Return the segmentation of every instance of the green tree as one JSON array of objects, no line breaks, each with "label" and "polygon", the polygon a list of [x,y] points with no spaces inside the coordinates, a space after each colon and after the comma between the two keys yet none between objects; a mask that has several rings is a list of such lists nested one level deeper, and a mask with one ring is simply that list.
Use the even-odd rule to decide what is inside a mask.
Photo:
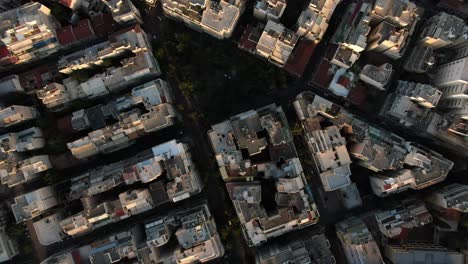
[{"label": "green tree", "polygon": [[184,96],[189,97],[187,96],[192,96],[196,94],[197,88],[195,83],[187,80],[180,82],[179,84],[179,88],[184,95]]},{"label": "green tree", "polygon": [[57,183],[61,181],[62,177],[61,179],[60,175],[54,172],[50,171],[45,171],[42,178],[46,184],[51,185],[57,184]]},{"label": "green tree", "polygon": [[299,123],[295,123],[295,125],[291,128],[291,132],[293,136],[301,136],[302,134],[302,128],[300,124]]},{"label": "green tree", "polygon": [[156,49],[154,53],[158,61],[159,60],[165,60],[167,55],[167,53],[165,49],[161,47],[160,47]]}]

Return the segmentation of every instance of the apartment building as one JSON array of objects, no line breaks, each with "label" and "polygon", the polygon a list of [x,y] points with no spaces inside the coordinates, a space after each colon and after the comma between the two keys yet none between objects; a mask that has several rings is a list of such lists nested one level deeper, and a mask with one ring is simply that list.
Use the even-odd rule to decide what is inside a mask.
[{"label": "apartment building", "polygon": [[[453,162],[436,152],[405,140],[397,135],[359,119],[335,104],[310,92],[305,92],[297,96],[294,105],[298,114],[299,120],[304,120],[308,114],[316,115],[322,118],[332,126],[336,126],[342,131],[341,135],[346,139],[348,152],[354,162],[376,173],[370,177],[371,186],[375,194],[379,196],[385,196],[391,193],[403,191],[409,188],[422,189],[444,180],[453,166]],[[419,100],[424,105],[430,103]]]},{"label": "apartment building", "polygon": [[440,48],[447,47],[455,46],[462,43],[467,41],[468,35],[468,27],[464,21],[464,20],[453,15],[450,15],[444,12],[440,12],[427,20],[424,24],[419,37],[418,43],[422,45],[431,47],[435,50]]},{"label": "apartment building", "polygon": [[432,216],[427,209],[423,201],[415,200],[403,200],[402,204],[390,210],[374,214],[380,231],[384,236],[391,238],[397,238],[405,239],[410,229],[417,228],[428,224],[432,222]]},{"label": "apartment building", "polygon": [[342,0],[311,0],[307,6],[302,12],[298,19],[297,23],[297,27],[296,34],[300,36],[310,40],[319,42],[323,37],[328,27],[329,22],[333,14],[336,7]]},{"label": "apartment building", "polygon": [[418,8],[415,3],[407,0],[377,0],[374,4],[373,8],[371,12],[372,23],[376,24],[382,21],[387,21],[392,23],[401,27],[406,27],[411,25],[414,21],[419,19]]},{"label": "apartment building", "polygon": [[[255,246],[265,243],[269,238],[277,237],[294,230],[303,228],[317,223],[319,215],[296,152],[286,118],[281,107],[272,104],[258,109],[245,112],[232,117],[228,120],[214,125],[208,133],[222,177],[227,182],[226,186],[239,218],[244,236],[249,246]],[[261,201],[265,199],[272,199],[273,203],[267,207]],[[274,193],[274,197],[262,197],[266,192]]]},{"label": "apartment building", "polygon": [[62,242],[66,235],[62,231],[60,227],[59,222],[63,219],[63,215],[60,211],[55,213],[47,216],[34,222],[33,223],[33,227],[37,236],[38,241],[41,245],[46,246],[52,245],[59,242]]},{"label": "apartment building", "polygon": [[0,108],[0,127],[6,128],[14,125],[18,124],[34,119],[39,116],[39,113],[34,107],[17,105],[13,105],[5,108]]},{"label": "apartment building", "polygon": [[6,134],[0,136],[0,148],[1,152],[7,153],[12,152],[22,152],[36,150],[44,147],[46,142],[43,134],[41,129],[37,127],[32,127],[25,130],[15,133],[13,132]]},{"label": "apartment building", "polygon": [[20,223],[26,220],[32,219],[44,213],[53,207],[59,204],[59,202],[56,196],[55,192],[51,186],[46,186],[25,194],[15,197],[14,202],[11,206],[14,215],[17,223]]},{"label": "apartment building", "polygon": [[292,52],[298,41],[299,37],[292,31],[286,28],[282,25],[270,20],[267,23],[258,41],[256,48],[256,54],[266,59],[270,62],[282,68],[286,63],[291,55]]},{"label": "apartment building", "polygon": [[457,231],[463,213],[468,213],[468,186],[457,183],[452,183],[441,188],[432,193],[426,200],[427,203],[434,217],[438,219],[443,224],[437,224],[436,227],[441,230],[446,231]]},{"label": "apartment building", "polygon": [[148,183],[158,180],[166,183],[160,191],[166,193],[166,200],[158,200],[156,204],[166,202],[171,199],[175,202],[191,196],[201,191],[202,185],[195,165],[192,160],[188,145],[174,140],[154,147],[149,151],[142,152],[133,157],[121,161],[96,168],[71,179],[71,189],[69,198],[72,200],[94,196],[112,189],[120,185],[125,184],[129,185],[137,182]]},{"label": "apartment building", "polygon": [[407,153],[403,163],[407,167],[396,171],[383,173],[385,172],[373,174],[370,178],[371,187],[375,195],[382,197],[395,193],[399,193],[408,189],[419,190],[443,181],[447,176],[454,164],[453,162],[445,158],[440,154],[434,151],[416,145],[409,142],[406,145]]},{"label": "apartment building", "polygon": [[409,72],[420,73],[425,73],[429,71],[433,67],[435,63],[435,57],[433,52],[433,48],[431,46],[427,46],[417,45],[411,51],[404,65],[404,69]]},{"label": "apartment building", "polygon": [[396,90],[388,96],[381,110],[381,115],[386,118],[407,127],[421,127],[426,121],[426,117],[432,113],[442,97],[442,92],[438,89],[430,85],[399,80],[397,85]]},{"label": "apartment building", "polygon": [[[138,24],[127,28],[117,33],[110,36],[108,41],[93,46],[81,51],[76,52],[61,58],[58,67],[59,71],[66,74],[71,74],[78,70],[84,70],[96,67],[106,68],[105,73],[97,74],[86,80],[80,81],[76,80],[71,77],[63,80],[62,84],[54,83],[50,83],[42,89],[36,91],[38,97],[43,103],[47,107],[54,111],[62,110],[68,106],[68,103],[78,99],[92,99],[104,96],[110,93],[117,92],[150,80],[160,75],[161,71],[158,63],[151,52],[151,45],[146,34]],[[109,67],[107,61],[113,59],[119,59],[122,66],[116,67]]]},{"label": "apartment building", "polygon": [[359,74],[359,78],[364,82],[380,90],[385,90],[385,86],[387,85],[391,78],[393,72],[393,68],[390,63],[386,63],[379,66],[368,64],[363,67]]},{"label": "apartment building", "polygon": [[330,63],[345,69],[349,69],[359,58],[360,57],[360,53],[355,51],[355,50],[346,45],[341,43],[337,45],[335,52],[333,56],[329,61]]},{"label": "apartment building", "polygon": [[464,45],[457,49],[457,55],[453,61],[440,65],[435,68],[434,82],[437,87],[443,92],[443,96],[441,100],[440,107],[454,115],[464,116],[468,115],[468,56],[467,49],[468,51],[468,45]]},{"label": "apartment building", "polygon": [[384,263],[378,246],[366,225],[361,219],[354,217],[349,218],[336,224],[336,233],[344,251],[347,262],[351,264],[360,264],[363,262],[371,264],[379,264]]},{"label": "apartment building", "polygon": [[31,2],[16,8],[0,13],[0,20],[5,22],[0,27],[0,36],[2,44],[0,47],[0,67],[15,64],[22,64],[44,58],[56,52],[60,49],[60,45],[57,40],[56,29],[58,25],[48,8],[37,2]]},{"label": "apartment building", "polygon": [[340,128],[334,125],[329,126],[325,125],[328,119],[323,116],[334,118],[330,112],[331,108],[336,108],[337,106],[328,101],[322,100],[322,98],[309,93],[302,93],[296,97],[294,104],[297,116],[301,122],[308,148],[311,153],[315,166],[315,171],[320,177],[325,191],[333,191],[344,187],[352,183],[350,177],[351,173],[350,166],[352,162],[346,146],[346,139],[340,135]]},{"label": "apartment building", "polygon": [[[131,110],[120,113],[118,110],[116,116],[118,122],[100,129],[94,130],[84,137],[68,143],[67,146],[75,157],[82,159],[101,153],[110,153],[119,150],[135,143],[138,138],[150,133],[158,131],[171,126],[175,124],[177,120],[177,114],[173,105],[168,103],[171,97],[162,80],[148,83],[134,88],[131,95],[126,98],[130,101],[123,100],[119,103],[118,101],[116,106],[128,103],[128,106],[134,106]],[[142,104],[146,110],[146,113],[135,106]]]},{"label": "apartment building", "polygon": [[10,238],[6,232],[6,229],[4,225],[0,226],[0,263],[11,261],[15,256],[19,255],[19,251],[17,243]]},{"label": "apartment building", "polygon": [[205,263],[222,257],[225,251],[219,235],[217,231],[216,224],[206,203],[194,205],[190,208],[181,209],[172,211],[166,216],[152,220],[148,220],[145,224],[146,241],[146,245],[138,250],[138,259],[143,263],[149,263],[159,261],[166,263],[177,263],[181,264],[200,263]]},{"label": "apartment building", "polygon": [[141,236],[135,228],[134,228],[129,231],[124,231],[116,233],[101,239],[95,241],[90,244],[91,249],[89,253],[89,261],[91,264],[110,263],[116,263],[122,261],[130,261],[136,259],[137,246],[141,239]]},{"label": "apartment building", "polygon": [[101,0],[110,10],[112,14],[114,19],[117,23],[125,25],[135,23],[143,24],[143,19],[142,21],[141,15],[138,9],[134,5],[131,0]]},{"label": "apartment building", "polygon": [[281,243],[271,243],[260,248],[256,255],[256,264],[281,263],[293,262],[300,263],[312,263],[316,262],[326,264],[334,264],[337,262],[330,249],[330,243],[324,234],[315,234],[311,232],[304,231],[303,234],[293,236],[289,236]]},{"label": "apartment building", "polygon": [[42,172],[46,171],[52,168],[52,164],[51,163],[48,155],[38,155],[18,161],[15,159],[8,159],[0,163],[0,173],[1,183],[6,185],[10,188],[24,183],[32,181],[36,179],[42,175]]},{"label": "apartment building", "polygon": [[385,258],[389,260],[391,264],[409,264],[414,263],[421,259],[430,259],[434,263],[460,264],[464,263],[464,255],[461,253],[456,251],[450,250],[439,245],[430,244],[426,243],[406,243],[402,245],[386,245],[384,251]]},{"label": "apartment building", "polygon": [[255,18],[256,18],[263,21],[273,20],[271,21],[279,22],[279,20],[283,14],[286,8],[287,4],[286,0],[257,0],[254,6],[253,14]]},{"label": "apartment building", "polygon": [[384,54],[392,59],[398,59],[402,57],[405,51],[410,39],[410,31],[406,28],[399,28],[388,22],[383,21],[372,29],[368,36],[368,44],[365,50],[373,51]]},{"label": "apartment building", "polygon": [[150,210],[154,208],[153,200],[151,198],[151,194],[148,188],[143,189],[133,189],[119,194],[117,198],[103,201],[99,201],[93,198],[88,198],[82,199],[82,202],[84,210],[79,213],[64,219],[58,223],[65,235],[75,237],[89,233],[97,229],[110,224],[115,223],[133,216]]},{"label": "apartment building", "polygon": [[0,80],[0,97],[2,97],[23,93],[25,92],[22,86],[21,85],[18,75],[13,74],[15,75],[10,75],[1,79]]},{"label": "apartment building", "polygon": [[342,44],[352,49],[356,52],[359,53],[366,49],[367,45],[367,37],[371,29],[369,24],[371,18],[370,16],[372,8],[371,4],[360,1],[357,3],[352,3],[347,9],[345,14],[342,19],[337,31],[336,31],[331,40],[332,43],[338,44]]},{"label": "apartment building", "polygon": [[161,0],[163,10],[165,15],[178,21],[182,22],[193,29],[204,32],[218,39],[222,39],[231,37],[239,19],[245,8],[246,2],[245,0],[222,0],[218,1],[212,0]]}]

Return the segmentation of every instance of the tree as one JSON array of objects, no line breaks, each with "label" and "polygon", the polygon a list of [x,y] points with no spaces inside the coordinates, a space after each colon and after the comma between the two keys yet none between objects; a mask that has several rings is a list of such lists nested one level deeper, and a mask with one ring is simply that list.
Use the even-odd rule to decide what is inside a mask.
[{"label": "tree", "polygon": [[184,95],[184,96],[188,97],[189,96],[195,95],[195,94],[197,90],[196,84],[190,81],[186,80],[179,83],[179,88]]},{"label": "tree", "polygon": [[42,178],[46,184],[51,185],[57,184],[62,179],[59,174],[49,171],[44,172],[44,173]]},{"label": "tree", "polygon": [[191,37],[188,33],[183,33],[181,34],[177,34],[176,37],[178,43],[176,46],[177,51],[178,53],[182,53],[186,52],[189,47],[190,47]]},{"label": "tree", "polygon": [[155,55],[158,61],[161,60],[165,60],[166,58],[166,50],[164,48],[160,47],[155,50]]},{"label": "tree", "polygon": [[295,123],[295,125],[291,128],[291,132],[293,136],[301,136],[302,134],[302,129],[301,125],[298,124],[300,123]]}]

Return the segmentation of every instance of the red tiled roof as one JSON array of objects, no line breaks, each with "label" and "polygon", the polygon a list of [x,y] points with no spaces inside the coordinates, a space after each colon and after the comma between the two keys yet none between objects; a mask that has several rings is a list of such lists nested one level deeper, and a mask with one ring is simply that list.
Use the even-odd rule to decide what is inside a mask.
[{"label": "red tiled roof", "polygon": [[70,8],[73,0],[59,0],[59,3],[69,8]]},{"label": "red tiled roof", "polygon": [[119,217],[125,215],[125,213],[123,209],[119,209],[121,210],[117,210],[115,213],[115,215]]},{"label": "red tiled roof", "polygon": [[407,228],[401,228],[401,232],[398,236],[394,237],[394,239],[398,239],[403,240],[407,239],[409,234],[409,229]]},{"label": "red tiled roof", "polygon": [[113,38],[120,35],[130,31],[139,32],[142,30],[140,25],[138,24],[134,24],[134,25],[121,29],[112,33],[109,37],[109,38]]},{"label": "red tiled roof", "polygon": [[68,115],[57,120],[57,128],[61,133],[68,134],[75,132],[72,125],[72,117],[69,115]]},{"label": "red tiled roof", "polygon": [[324,59],[323,58],[319,66],[315,72],[314,79],[313,77],[314,82],[315,82],[324,88],[328,88],[329,85],[332,79],[332,75],[329,74],[328,71],[330,67],[330,64],[328,60]]},{"label": "red tiled roof", "polygon": [[89,19],[83,19],[82,21],[81,19],[75,27],[73,27],[73,33],[77,40],[82,40],[87,38],[94,37],[94,32],[91,26]]},{"label": "red tiled roof", "polygon": [[295,49],[288,59],[284,67],[287,71],[297,76],[301,77],[314,51],[317,44],[308,40],[299,40],[298,44],[296,45]]},{"label": "red tiled roof", "polygon": [[55,169],[62,170],[67,169],[81,165],[85,164],[86,163],[86,159],[79,159],[75,158],[71,152],[67,152],[57,155],[50,155],[50,160],[52,165]]},{"label": "red tiled roof", "polygon": [[76,41],[76,38],[73,32],[73,29],[71,25],[67,25],[57,30],[57,36],[58,40],[61,45],[66,45],[75,41]]},{"label": "red tiled roof", "polygon": [[[57,69],[55,68],[57,67],[56,63],[54,63],[50,64],[42,65],[31,70],[30,71],[19,74],[20,83],[24,89],[29,91],[41,88],[45,85],[45,81],[48,81],[54,78],[54,73],[55,73]],[[49,78],[45,80],[43,78],[44,75],[48,75]]]},{"label": "red tiled roof", "polygon": [[253,27],[250,23],[245,29],[238,43],[238,47],[243,50],[247,51],[251,53],[255,53],[256,47],[258,42],[258,38],[256,41],[256,39],[252,37],[253,29]]},{"label": "red tiled roof", "polygon": [[356,86],[351,89],[348,95],[347,99],[353,104],[357,106],[359,106],[363,105],[366,100],[367,96],[366,91],[367,90],[365,86],[359,83]]},{"label": "red tiled roof", "polygon": [[0,65],[2,65],[15,64],[19,59],[15,56],[9,56],[11,57],[7,57],[0,59]]},{"label": "red tiled roof", "polygon": [[340,47],[336,44],[331,43],[327,45],[329,46],[328,47],[324,57],[325,58],[329,60],[332,60],[336,52],[336,50]]},{"label": "red tiled roof", "polygon": [[352,24],[353,21],[357,15],[360,11],[362,4],[363,4],[361,0],[360,2],[358,2],[353,11],[352,15],[349,17],[348,24]]},{"label": "red tiled roof", "polygon": [[339,84],[344,87],[348,87],[350,83],[350,81],[349,77],[343,75],[341,76],[340,76],[337,82]]},{"label": "red tiled roof", "polygon": [[74,250],[73,252],[72,250],[72,258],[73,256],[74,263],[79,264],[83,263],[82,260],[82,258],[79,251],[78,250]]},{"label": "red tiled roof", "polygon": [[102,12],[91,17],[91,24],[96,35],[99,36],[105,36],[109,34],[109,32],[112,32],[113,18],[111,13],[107,13],[103,14]]},{"label": "red tiled roof", "polygon": [[467,4],[462,0],[441,0],[437,5],[439,6],[446,7],[454,9],[463,9],[465,4],[466,6]]},{"label": "red tiled roof", "polygon": [[7,57],[10,55],[8,48],[4,45],[3,45],[1,46],[0,47],[0,59]]}]

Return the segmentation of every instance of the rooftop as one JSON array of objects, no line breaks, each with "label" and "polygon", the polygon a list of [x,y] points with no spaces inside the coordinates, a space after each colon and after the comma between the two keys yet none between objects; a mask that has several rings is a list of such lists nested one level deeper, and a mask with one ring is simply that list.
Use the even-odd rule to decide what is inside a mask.
[{"label": "rooftop", "polygon": [[241,14],[245,7],[245,0],[223,0],[219,1],[209,0],[162,0],[162,6],[165,13],[167,15],[182,21],[190,26],[194,26],[207,33],[217,38],[229,38],[232,34]]},{"label": "rooftop", "polygon": [[39,243],[45,246],[51,245],[58,242],[61,242],[65,235],[62,230],[59,224],[60,220],[62,219],[62,215],[59,213],[55,213],[51,215],[43,218],[33,223],[34,229],[38,237]]},{"label": "rooftop", "polygon": [[283,14],[287,4],[285,0],[257,0],[254,7],[254,14],[257,18],[266,20],[271,19],[277,21],[282,15]]},{"label": "rooftop", "polygon": [[453,183],[439,189],[435,191],[429,199],[428,198],[429,203],[433,204],[445,209],[453,209],[458,211],[462,213],[468,213],[468,186],[461,184],[457,183]]},{"label": "rooftop", "polygon": [[[271,237],[276,237],[293,229],[305,227],[317,222],[318,216],[313,199],[302,171],[302,167],[296,153],[289,127],[282,108],[273,104],[255,110],[251,110],[237,115],[224,122],[212,126],[212,130],[208,132],[222,176],[225,181],[235,180],[240,182],[230,182],[226,184],[230,197],[233,201],[244,232],[245,238],[250,246],[261,244]],[[269,205],[261,204],[262,197],[268,201]],[[284,227],[281,232],[274,231],[280,226]],[[292,227],[289,223],[298,223],[298,227]],[[249,183],[242,182],[248,180],[257,180]]]},{"label": "rooftop", "polygon": [[25,130],[15,133],[11,133],[5,134],[0,136],[0,150],[5,153],[12,152],[22,152],[34,150],[42,148],[45,144],[45,140],[41,129],[37,127],[32,127]]},{"label": "rooftop", "polygon": [[[161,130],[175,124],[177,117],[174,106],[167,103],[153,106],[153,104],[161,103],[167,101],[169,97],[168,90],[163,90],[161,86],[156,86],[157,82],[153,81],[132,91],[132,96],[119,101],[115,105],[111,105],[115,111],[111,109],[110,113],[114,112],[118,114],[119,122],[91,132],[87,136],[66,144],[76,158],[81,159],[95,155],[99,153],[109,153],[126,147],[134,143],[136,139],[146,134]],[[147,108],[145,113],[138,108],[134,108],[128,111],[119,114],[119,107],[123,107],[121,102],[125,103],[128,98],[129,106],[137,104],[143,103]],[[108,111],[108,105],[100,108]]]},{"label": "rooftop", "polygon": [[13,187],[26,182],[31,181],[39,177],[41,172],[43,172],[52,168],[48,155],[37,155],[23,160],[19,160],[15,157],[16,158],[8,158],[4,161],[0,163],[0,171],[1,183],[5,184],[9,187]]},{"label": "rooftop", "polygon": [[279,66],[283,66],[287,61],[298,41],[299,36],[282,25],[269,20],[266,25],[260,38],[258,41],[256,49],[256,53],[261,56],[267,59],[271,62]]},{"label": "rooftop", "polygon": [[331,41],[334,43],[339,44],[341,43],[351,48],[357,52],[361,52],[366,48],[367,44],[367,36],[370,32],[370,28],[369,24],[370,20],[371,4],[363,2],[358,3],[352,3],[348,8],[340,23],[339,27],[333,36]]},{"label": "rooftop", "polygon": [[[139,259],[151,259],[153,250],[158,252],[158,260],[166,259],[174,259],[179,263],[190,263],[199,262],[204,263],[220,257],[224,255],[224,248],[216,229],[216,225],[212,217],[207,204],[204,203],[199,205],[195,205],[190,208],[177,211],[171,211],[168,215],[161,218],[149,221],[145,224],[146,234],[146,241],[147,247],[139,251]],[[177,244],[171,242],[177,241]]]},{"label": "rooftop", "polygon": [[124,259],[131,259],[136,258],[137,246],[132,238],[132,233],[129,231],[117,233],[103,239],[96,241],[91,244],[91,249],[89,257],[90,262],[96,264],[109,264],[118,262]]},{"label": "rooftop", "polygon": [[335,264],[336,261],[330,250],[330,243],[324,234],[315,234],[311,232],[304,231],[303,234],[298,234],[285,237],[282,243],[273,243],[263,246],[256,255],[256,264],[276,264],[292,262],[295,263],[312,263]]},{"label": "rooftop", "polygon": [[388,63],[383,64],[378,67],[370,64],[365,65],[359,74],[360,79],[367,83],[375,86],[379,88],[382,88],[387,85],[387,84],[390,80],[393,72],[392,65]]},{"label": "rooftop", "polygon": [[332,63],[339,66],[347,69],[351,67],[359,58],[361,54],[357,52],[353,49],[346,45],[342,43],[340,43],[337,47],[333,57],[330,61]]},{"label": "rooftop", "polygon": [[[141,115],[145,128],[150,131],[163,125],[166,121],[166,116],[169,116],[174,109],[171,105],[173,101],[169,84],[165,81],[161,79],[157,79],[132,88],[131,92],[121,96],[114,100],[109,101],[104,105],[100,104],[86,109],[81,109],[72,113],[71,120],[72,128],[77,131],[85,130],[91,128],[97,130],[105,127],[108,120],[119,119],[119,116],[128,111],[141,106],[149,113]],[[159,113],[156,114],[151,112]]]},{"label": "rooftop", "polygon": [[[428,41],[429,44],[435,41],[432,40],[441,40],[445,43],[451,44],[468,39],[468,27],[465,23],[464,20],[453,15],[450,15],[444,12],[440,12],[430,18],[426,21],[420,34],[420,42],[424,42]],[[436,48],[445,46],[448,44],[444,44],[433,47]]]},{"label": "rooftop", "polygon": [[461,253],[456,251],[453,251],[438,245],[421,243],[408,243],[403,245],[389,245],[385,246],[385,256],[393,263],[410,264],[415,262],[421,259],[431,259],[432,263],[445,263],[460,264],[464,263],[465,256]]},{"label": "rooftop", "polygon": [[434,109],[438,104],[442,96],[442,92],[435,87],[425,84],[415,83],[404,81],[398,81],[397,87],[394,93],[390,94],[387,98],[381,110],[381,115],[390,120],[398,123],[406,127],[411,127],[426,130],[428,127],[435,113]]},{"label": "rooftop", "polygon": [[[241,223],[245,238],[249,246],[253,246],[262,244],[270,238],[279,236],[296,229],[300,229],[316,223],[318,219],[318,213],[309,191],[308,186],[304,186],[304,181],[299,177],[294,178],[280,178],[275,182],[268,181],[258,182],[256,181],[247,183],[241,182],[232,182],[226,183],[229,195],[233,203]],[[268,200],[274,198],[274,202]]]},{"label": "rooftop", "polygon": [[358,218],[352,217],[335,225],[337,234],[345,253],[348,262],[353,263],[359,263],[364,260],[367,263],[384,263],[378,246],[374,240],[369,230],[364,222]]},{"label": "rooftop", "polygon": [[251,110],[232,117],[228,120],[212,126],[212,130],[208,134],[215,152],[218,163],[222,172],[223,178],[243,178],[252,176],[261,173],[255,164],[279,162],[282,160],[287,160],[297,156],[287,121],[282,108],[273,104],[261,108],[257,110]]},{"label": "rooftop", "polygon": [[28,220],[33,218],[42,214],[47,210],[57,205],[59,202],[56,197],[53,189],[50,185],[25,194],[15,197],[15,203],[11,207],[17,223],[23,222],[24,220]]},{"label": "rooftop", "polygon": [[34,107],[17,105],[11,105],[13,106],[5,107],[6,108],[0,107],[0,127],[7,127],[15,125],[36,118],[39,114],[35,108]]},{"label": "rooftop", "polygon": [[335,9],[341,0],[311,0],[307,6],[302,12],[297,21],[297,28],[296,33],[312,41],[320,41],[328,28],[328,24]]},{"label": "rooftop", "polygon": [[[415,180],[416,188],[418,189],[426,187],[444,179],[449,171],[452,167],[453,163],[434,151],[422,147],[406,141],[404,139],[393,133],[360,120],[337,105],[310,92],[305,92],[298,95],[294,106],[300,120],[306,120],[311,117],[316,117],[337,127],[343,131],[343,134],[346,139],[348,151],[352,157],[356,159],[360,165],[376,172],[393,171],[395,175],[410,174]],[[305,127],[306,134],[317,127],[316,121],[306,123],[302,126]]]},{"label": "rooftop", "polygon": [[[380,231],[386,236],[390,238],[394,238],[406,235],[408,230],[426,225],[432,222],[432,217],[428,210],[423,202],[415,200],[404,200],[401,205],[391,210],[390,210],[375,214],[375,218],[377,222]],[[405,239],[405,236],[400,238]]]},{"label": "rooftop", "polygon": [[295,109],[301,123],[309,150],[311,152],[315,165],[315,169],[320,175],[325,191],[332,191],[349,185],[351,181],[349,177],[351,174],[350,168],[351,160],[346,145],[346,139],[341,135],[339,127],[327,123],[328,118],[333,118],[333,115],[338,113],[327,113],[328,110],[334,111],[339,111],[338,105],[333,109],[326,109],[329,107],[335,107],[331,104],[327,106],[321,103],[319,97],[309,98],[306,93],[298,96],[294,104]]},{"label": "rooftop", "polygon": [[50,10],[45,6],[36,2],[31,2],[14,9],[9,10],[0,14],[0,39],[3,44],[2,46],[5,51],[0,53],[0,62],[3,64],[16,64],[28,62],[35,60],[39,58],[43,58],[59,50],[60,46],[57,40],[55,31],[57,26],[55,20],[50,14]]},{"label": "rooftop", "polygon": [[393,1],[377,0],[374,5],[371,15],[374,18],[380,21],[383,20],[388,20],[400,26],[407,26],[413,22],[417,18],[417,14],[418,8],[414,3],[407,0],[395,0]]}]

